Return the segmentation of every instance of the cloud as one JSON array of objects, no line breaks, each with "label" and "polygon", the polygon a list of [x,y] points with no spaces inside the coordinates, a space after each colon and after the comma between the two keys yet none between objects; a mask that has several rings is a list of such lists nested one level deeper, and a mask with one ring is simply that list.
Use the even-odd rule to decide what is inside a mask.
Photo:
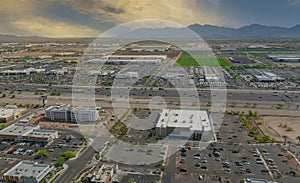
[{"label": "cloud", "polygon": [[[112,22],[117,24],[135,20],[148,19],[159,19],[173,21],[184,25],[188,25],[195,22],[204,23],[216,24],[221,22],[218,15],[209,7],[206,6],[206,4],[202,4],[194,0],[187,1],[185,0],[160,1],[146,0],[113,0],[115,1],[107,0],[92,0],[88,1],[82,0],[64,0],[63,2],[71,6],[75,9],[83,13],[92,14],[94,19],[107,22]],[[210,0],[217,4],[218,1],[219,0]]]},{"label": "cloud", "polygon": [[288,0],[288,2],[292,5],[300,5],[300,0]]},{"label": "cloud", "polygon": [[24,31],[25,35],[35,35],[39,36],[56,37],[83,37],[96,36],[100,34],[100,32],[87,26],[79,25],[74,25],[69,23],[63,22],[56,20],[50,20],[45,18],[39,17],[32,17],[29,19],[22,19],[12,22],[12,25],[17,29]]},{"label": "cloud", "polygon": [[[211,0],[207,1],[191,0],[188,1],[184,0],[161,0],[157,1],[151,0],[77,0],[13,0],[2,0],[0,3],[0,18],[1,24],[0,29],[0,33],[9,33],[23,35],[32,35],[54,37],[67,37],[90,36],[98,36],[102,31],[110,28],[114,25],[117,25],[131,21],[145,19],[159,19],[173,21],[185,25],[196,23],[209,24],[225,24],[218,12],[214,7],[218,5],[221,0]],[[64,17],[63,8],[67,8],[75,12],[77,17]],[[62,9],[53,10],[53,6],[58,4]],[[80,21],[76,18],[81,15],[86,18]]]},{"label": "cloud", "polygon": [[47,16],[44,14],[48,9],[51,4],[56,2],[56,0],[46,0],[42,1],[36,0],[16,0],[12,1],[8,0],[2,0],[0,4],[0,20],[1,22],[0,33],[6,33],[22,35],[46,36],[49,37],[70,37],[97,36],[101,33],[97,30],[92,28],[86,25],[81,25],[63,21],[62,19],[58,19],[51,16]]}]

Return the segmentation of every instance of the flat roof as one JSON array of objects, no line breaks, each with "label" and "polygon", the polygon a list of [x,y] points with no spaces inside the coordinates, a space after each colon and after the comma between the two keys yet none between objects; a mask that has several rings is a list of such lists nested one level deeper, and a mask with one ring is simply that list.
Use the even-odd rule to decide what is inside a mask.
[{"label": "flat roof", "polygon": [[54,105],[50,106],[45,110],[56,111],[61,111],[70,110],[71,106],[66,104],[61,104],[63,105]]},{"label": "flat roof", "polygon": [[138,58],[142,59],[143,58],[147,59],[152,58],[159,58],[163,59],[167,58],[167,55],[113,55],[109,56],[110,60],[112,58]]},{"label": "flat roof", "polygon": [[29,137],[43,138],[51,136],[58,132],[55,130],[40,129],[40,127],[39,125],[25,124],[21,124],[17,123],[19,124],[14,124],[7,127],[1,130],[0,131],[0,135],[21,136],[24,137],[26,136]]},{"label": "flat roof", "polygon": [[19,108],[15,109],[9,108],[2,108],[1,106],[0,111],[0,118],[5,118],[11,116],[13,116],[15,112],[25,110],[22,108],[23,109]]},{"label": "flat roof", "polygon": [[46,137],[50,137],[48,136],[53,135],[57,133],[57,131],[55,130],[37,129],[33,129],[30,133],[27,134],[27,136],[41,138]]},{"label": "flat roof", "polygon": [[288,58],[299,58],[300,56],[300,54],[269,54],[271,55],[267,55],[267,57],[272,58],[281,58],[279,57]]},{"label": "flat roof", "polygon": [[5,118],[13,115],[14,109],[5,109],[1,108],[0,111],[0,118]]},{"label": "flat roof", "polygon": [[54,105],[50,106],[45,110],[50,111],[69,111],[73,110],[80,111],[78,110],[83,111],[94,111],[97,109],[93,107],[86,107],[80,106],[74,107],[70,105],[64,104],[60,104],[62,105]]},{"label": "flat roof", "polygon": [[202,131],[200,130],[210,131],[212,130],[211,126],[211,122],[209,116],[208,111],[198,110],[179,110],[167,109],[163,109],[163,111],[162,111],[156,127],[167,127],[182,128],[186,128],[193,131]]},{"label": "flat roof", "polygon": [[44,164],[39,164],[36,162],[22,161],[9,170],[3,175],[6,176],[14,176],[23,177],[21,176],[28,177],[34,177],[40,179],[43,174],[48,173],[49,170],[53,168],[53,166],[52,165]]},{"label": "flat roof", "polygon": [[29,133],[34,129],[39,129],[39,125],[22,124],[15,124],[11,125],[1,130],[0,129],[0,134],[3,135],[23,135]]},{"label": "flat roof", "polygon": [[252,179],[248,179],[244,180],[244,183],[268,183],[268,181],[264,179],[250,178]]}]

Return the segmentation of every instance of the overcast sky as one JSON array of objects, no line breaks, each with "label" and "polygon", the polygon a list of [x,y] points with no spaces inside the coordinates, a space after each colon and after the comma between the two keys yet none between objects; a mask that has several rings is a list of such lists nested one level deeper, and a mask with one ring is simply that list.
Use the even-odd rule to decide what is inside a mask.
[{"label": "overcast sky", "polygon": [[97,36],[116,25],[136,20],[147,19],[159,19],[173,21],[185,26],[196,23],[233,27],[239,27],[250,24],[256,23],[266,25],[271,25],[289,27],[300,24],[300,0],[0,0],[0,33],[22,35],[29,35],[51,37],[76,37]]}]

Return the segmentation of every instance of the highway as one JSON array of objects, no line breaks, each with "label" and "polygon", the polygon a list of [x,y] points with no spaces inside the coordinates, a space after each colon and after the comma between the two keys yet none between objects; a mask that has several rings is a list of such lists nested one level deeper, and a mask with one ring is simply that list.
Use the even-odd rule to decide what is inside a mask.
[{"label": "highway", "polygon": [[[265,90],[233,89],[228,89],[224,90],[204,88],[198,89],[198,96],[192,93],[190,88],[169,88],[161,89],[157,88],[135,87],[131,87],[130,90],[130,97],[133,99],[149,99],[155,96],[160,96],[167,100],[177,100],[180,95],[182,100],[199,97],[201,101],[202,100],[208,101],[211,100],[211,95],[218,94],[223,95],[225,92],[227,101],[249,101],[258,102],[262,101],[279,102],[292,102],[296,103],[300,102],[300,91],[285,91]],[[48,92],[55,91],[59,91],[63,95],[58,98],[65,99],[71,99],[72,89],[71,87],[64,87],[60,85],[56,85],[50,86],[35,84],[25,84],[21,87],[22,91],[31,92],[35,92],[39,88],[46,88]],[[95,88],[95,94],[97,100],[111,100],[111,88],[109,87],[96,86],[96,88],[86,86],[75,87],[80,89],[76,90],[75,94],[81,95],[81,93],[92,94]],[[18,88],[17,84],[0,84],[0,90],[8,90],[13,89],[17,90]],[[114,90],[114,94],[118,94],[122,95],[125,89],[128,89],[128,87],[115,87]],[[36,96],[28,96],[28,95],[24,97],[38,97]],[[48,99],[54,98],[51,95]],[[49,95],[49,93],[45,93],[45,95]]]}]

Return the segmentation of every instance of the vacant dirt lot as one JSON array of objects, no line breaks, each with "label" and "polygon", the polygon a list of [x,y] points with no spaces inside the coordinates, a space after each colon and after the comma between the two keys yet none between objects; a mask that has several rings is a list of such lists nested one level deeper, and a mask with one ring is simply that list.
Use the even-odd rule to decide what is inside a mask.
[{"label": "vacant dirt lot", "polygon": [[300,65],[300,63],[298,62],[294,63],[290,63],[286,62],[284,63],[277,63],[278,65],[285,66],[295,67],[299,67]]},{"label": "vacant dirt lot", "polygon": [[[264,116],[262,120],[263,122],[261,126],[260,124],[260,128],[264,131],[265,134],[270,136],[270,137],[275,139],[278,141],[283,141],[282,135],[283,136],[284,135],[289,136],[287,137],[291,139],[296,143],[298,143],[298,140],[295,138],[300,135],[299,133],[300,129],[300,118],[298,117],[288,117],[268,116]],[[287,130],[290,128],[291,131]]]}]

